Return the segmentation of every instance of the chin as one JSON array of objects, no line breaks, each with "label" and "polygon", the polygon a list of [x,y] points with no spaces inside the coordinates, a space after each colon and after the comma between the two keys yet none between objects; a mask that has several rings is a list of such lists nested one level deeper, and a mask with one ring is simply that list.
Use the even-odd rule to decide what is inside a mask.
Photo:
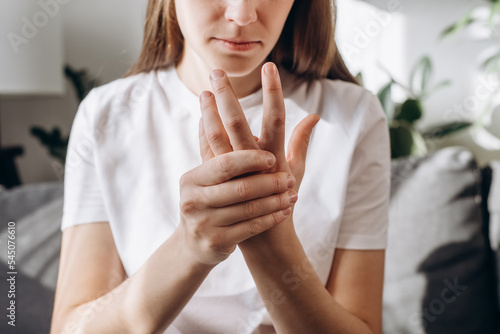
[{"label": "chin", "polygon": [[242,77],[250,75],[256,71],[260,72],[262,64],[263,64],[264,60],[261,62],[256,62],[255,58],[251,59],[241,57],[232,57],[225,61],[219,61],[214,64],[214,68],[218,68],[224,70],[229,77]]}]

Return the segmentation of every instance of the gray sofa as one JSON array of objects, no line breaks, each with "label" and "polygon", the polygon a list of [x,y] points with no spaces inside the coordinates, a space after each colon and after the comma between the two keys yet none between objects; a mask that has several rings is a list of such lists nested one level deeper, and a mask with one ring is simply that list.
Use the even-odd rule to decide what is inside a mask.
[{"label": "gray sofa", "polygon": [[[498,333],[499,304],[498,289],[498,247],[500,236],[500,162],[493,162],[490,166],[480,169],[469,151],[461,147],[449,147],[420,158],[393,160],[389,237],[386,261],[386,276],[384,290],[384,333],[397,334],[412,333]],[[5,320],[0,323],[0,333],[49,333],[59,259],[61,236],[60,227],[63,199],[63,183],[54,182],[22,186],[8,191],[0,191],[0,235],[2,291],[6,291],[6,253],[7,221],[15,221],[17,230],[17,305],[16,328],[8,327]],[[7,309],[7,298],[1,298],[0,309]]]},{"label": "gray sofa", "polygon": [[473,155],[463,147],[448,147],[422,158],[399,159],[392,162],[392,182],[389,235],[389,245],[387,250],[384,292],[384,333],[454,333],[498,333],[499,306],[498,287],[498,254],[500,215],[500,162],[495,161],[485,168],[478,168]]}]

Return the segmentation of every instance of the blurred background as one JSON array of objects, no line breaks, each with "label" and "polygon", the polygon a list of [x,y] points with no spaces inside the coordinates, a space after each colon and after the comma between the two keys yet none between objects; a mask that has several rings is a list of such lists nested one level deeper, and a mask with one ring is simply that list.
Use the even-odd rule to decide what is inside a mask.
[{"label": "blurred background", "polygon": [[[390,218],[384,289],[384,333],[498,333],[500,273],[500,0],[338,0],[337,44],[349,69],[365,87],[378,96],[386,114],[390,133],[392,162]],[[122,77],[139,56],[147,0],[0,0],[0,281],[4,282],[8,271],[7,236],[14,227],[16,232],[16,283],[20,292],[16,297],[19,321],[14,328],[1,321],[0,333],[49,333],[60,256],[65,156],[71,125],[80,102],[92,88]],[[8,298],[0,298],[0,309],[7,309]],[[96,313],[104,305],[96,305]]]},{"label": "blurred background", "polygon": [[[2,39],[0,43],[0,103],[1,143],[2,147],[21,147],[23,152],[14,158],[20,182],[24,184],[51,181],[62,181],[62,161],[58,158],[57,141],[53,140],[55,149],[53,155],[49,154],[49,147],[30,131],[34,127],[40,127],[51,134],[55,127],[60,130],[61,138],[67,138],[79,103],[79,96],[71,77],[81,83],[83,91],[89,90],[84,86],[93,80],[98,80],[98,84],[104,84],[122,76],[138,57],[141,45],[146,1],[128,0],[87,1],[69,0],[63,1],[1,0],[0,5],[0,35]],[[12,84],[14,74],[21,75],[23,70],[32,74],[17,86]],[[29,87],[29,82],[35,81],[34,77],[41,77],[45,79],[43,83],[35,87]],[[69,66],[73,69],[72,76],[65,73],[64,66]],[[53,87],[52,91],[46,91],[44,86],[50,83]],[[77,77],[80,71],[86,71],[86,76]],[[50,138],[46,138],[49,146],[51,142]],[[11,32],[11,39],[5,38]]]},{"label": "blurred background", "polygon": [[[385,105],[389,118],[397,120],[403,103],[410,100],[399,119],[392,126],[394,142],[403,145],[393,156],[417,155],[441,147],[458,144],[470,147],[482,165],[500,156],[500,113],[497,108],[499,84],[498,75],[498,26],[499,15],[490,15],[495,9],[492,1],[456,0],[431,1],[395,0],[338,0],[338,23],[337,38],[340,50],[351,72],[361,78],[366,87],[376,93],[390,86],[392,95],[382,94],[381,99],[394,101]],[[3,156],[4,165],[14,162],[19,183],[24,184],[62,180],[65,149],[65,143],[80,100],[91,87],[109,82],[122,76],[139,55],[146,4],[146,0],[70,1],[26,1],[2,0],[0,10],[0,34],[4,37],[0,45],[0,140],[3,150],[9,149]],[[17,183],[11,167],[7,166],[11,180],[1,183],[12,182]],[[467,127],[467,123],[480,121],[481,125]],[[452,123],[451,127],[442,132],[442,125]],[[455,24],[456,29],[447,34],[442,34]],[[489,59],[489,68],[482,65]]]}]

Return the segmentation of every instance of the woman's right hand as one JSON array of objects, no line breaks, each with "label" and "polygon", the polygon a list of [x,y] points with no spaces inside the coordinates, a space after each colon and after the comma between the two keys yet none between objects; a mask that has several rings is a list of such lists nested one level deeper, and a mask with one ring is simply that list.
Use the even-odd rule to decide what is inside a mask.
[{"label": "woman's right hand", "polygon": [[181,230],[185,245],[197,262],[208,265],[215,265],[225,260],[235,249],[237,244],[282,222],[291,212],[290,208],[297,194],[292,190],[296,181],[290,173],[282,172],[266,174],[246,174],[264,171],[272,167],[276,162],[276,158],[272,153],[262,150],[239,150],[214,157],[186,173],[180,178],[180,206],[181,220],[178,228]]}]

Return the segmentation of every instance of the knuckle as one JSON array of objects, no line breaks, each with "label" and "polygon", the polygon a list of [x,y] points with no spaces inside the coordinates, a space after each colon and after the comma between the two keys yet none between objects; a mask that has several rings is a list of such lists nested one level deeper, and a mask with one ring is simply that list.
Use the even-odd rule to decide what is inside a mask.
[{"label": "knuckle", "polygon": [[180,211],[186,214],[191,214],[198,210],[203,208],[207,206],[206,197],[204,194],[204,189],[200,189],[197,191],[191,191],[182,194],[180,201]]},{"label": "knuckle", "polygon": [[282,216],[280,211],[279,211],[272,213],[271,220],[273,225],[276,224],[277,224],[282,221]]},{"label": "knuckle", "polygon": [[285,115],[279,114],[281,115],[275,115],[273,118],[272,122],[273,127],[281,127],[285,126],[286,120],[286,115]]},{"label": "knuckle", "polygon": [[[208,112],[210,111],[211,105],[205,100],[204,99],[201,103],[200,107],[202,114],[203,115]],[[203,126],[200,127],[203,128]]]},{"label": "knuckle", "polygon": [[257,213],[258,207],[255,201],[247,201],[249,202],[245,202],[244,206],[245,214],[249,217],[255,217],[256,213]]},{"label": "knuckle", "polygon": [[252,192],[251,187],[247,181],[245,180],[241,180],[237,182],[236,187],[237,197],[238,195],[239,199],[246,199],[250,198]]},{"label": "knuckle", "polygon": [[189,230],[194,239],[198,242],[202,242],[207,239],[207,226],[209,222],[207,218],[205,217],[206,218],[201,218],[190,221],[189,226]]},{"label": "knuckle", "polygon": [[253,236],[258,234],[262,232],[262,228],[263,222],[261,218],[256,218],[258,219],[254,219],[248,222],[247,229],[248,229],[248,233]]},{"label": "knuckle", "polygon": [[288,205],[285,196],[287,196],[286,192],[285,194],[282,194],[275,197],[276,199],[277,208],[281,209],[287,206]]},{"label": "knuckle", "polygon": [[203,222],[196,224],[191,228],[191,232],[195,239],[198,240],[202,239],[204,235],[204,226]]},{"label": "knuckle", "polygon": [[214,89],[214,93],[217,95],[223,94],[231,92],[231,90],[230,86],[224,83],[224,84],[219,85]]},{"label": "knuckle", "polygon": [[204,157],[208,157],[212,156],[212,151],[210,147],[202,147],[200,151],[201,156]]},{"label": "knuckle", "polygon": [[220,156],[220,157],[217,161],[217,168],[221,171],[226,174],[229,174],[231,170],[231,161],[228,156]]},{"label": "knuckle", "polygon": [[283,214],[281,210],[279,211],[273,212],[272,217],[272,224],[273,226],[277,224],[282,222],[286,217]]},{"label": "knuckle", "polygon": [[244,129],[245,122],[241,117],[237,116],[238,117],[233,117],[229,119],[228,119],[227,123],[228,127],[229,128],[236,132],[237,132]]},{"label": "knuckle", "polygon": [[267,92],[271,93],[273,95],[277,95],[277,96],[281,95],[283,90],[281,86],[281,84],[277,83],[268,83],[266,88]]},{"label": "knuckle", "polygon": [[180,208],[181,212],[186,213],[184,214],[189,214],[193,212],[197,209],[197,205],[194,199],[192,198],[189,198],[181,200],[180,204]]},{"label": "knuckle", "polygon": [[207,246],[211,251],[219,253],[224,252],[225,248],[224,239],[222,234],[221,233],[217,233],[210,236],[207,241]]},{"label": "knuckle", "polygon": [[284,176],[278,175],[274,177],[273,182],[274,191],[276,192],[280,192],[283,186],[286,182],[283,181],[282,178]]},{"label": "knuckle", "polygon": [[269,83],[267,86],[267,91],[273,93],[281,93],[282,89],[282,88],[281,84],[277,83]]},{"label": "knuckle", "polygon": [[217,130],[210,131],[210,132],[206,134],[207,139],[209,142],[210,143],[218,145],[220,145],[224,143],[224,139],[225,139],[223,132],[217,129]]}]

